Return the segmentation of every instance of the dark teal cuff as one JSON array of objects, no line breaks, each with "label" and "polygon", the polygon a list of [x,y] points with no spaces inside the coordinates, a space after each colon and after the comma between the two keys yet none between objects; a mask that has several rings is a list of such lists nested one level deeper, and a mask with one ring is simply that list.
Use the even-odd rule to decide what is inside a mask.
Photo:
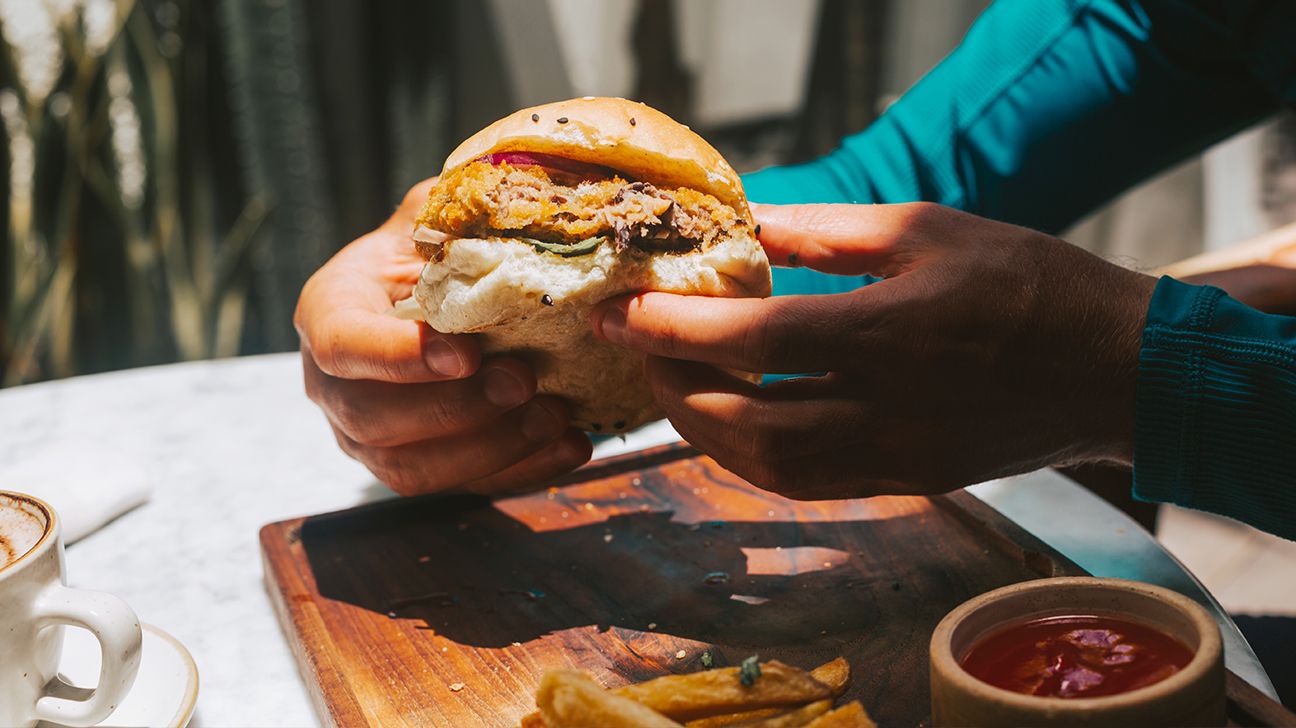
[{"label": "dark teal cuff", "polygon": [[1141,500],[1171,503],[1226,515],[1288,538],[1296,538],[1296,319],[1265,314],[1235,301],[1218,288],[1186,285],[1169,277],[1160,279],[1152,297],[1142,340],[1137,381],[1134,457],[1134,495]]},{"label": "dark teal cuff", "polygon": [[1173,503],[1181,503],[1191,498],[1187,457],[1196,434],[1193,420],[1196,412],[1200,370],[1196,354],[1181,340],[1180,332],[1201,331],[1208,312],[1223,292],[1212,287],[1187,285],[1168,277],[1161,277],[1155,289],[1150,304],[1142,340],[1137,379],[1134,456],[1134,496],[1140,500]]}]

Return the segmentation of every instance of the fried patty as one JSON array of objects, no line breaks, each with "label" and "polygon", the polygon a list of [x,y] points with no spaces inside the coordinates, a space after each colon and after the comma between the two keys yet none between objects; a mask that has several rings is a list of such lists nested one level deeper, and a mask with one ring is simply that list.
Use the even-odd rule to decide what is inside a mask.
[{"label": "fried patty", "polygon": [[458,237],[525,237],[552,243],[570,244],[599,235],[613,235],[620,251],[628,247],[657,251],[684,252],[709,246],[749,224],[731,208],[710,195],[689,188],[661,189],[647,183],[617,178],[566,184],[553,181],[543,168],[475,161],[442,177],[434,187],[416,223]]}]

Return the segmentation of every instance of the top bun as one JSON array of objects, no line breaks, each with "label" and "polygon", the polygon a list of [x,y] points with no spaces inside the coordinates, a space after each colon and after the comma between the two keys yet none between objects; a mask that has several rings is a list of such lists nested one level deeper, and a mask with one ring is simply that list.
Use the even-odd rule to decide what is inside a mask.
[{"label": "top bun", "polygon": [[663,187],[687,187],[712,195],[750,221],[751,216],[738,174],[712,146],[685,125],[642,103],[607,97],[585,97],[525,108],[503,118],[468,138],[447,157],[442,174],[448,173],[486,154],[515,151],[546,153],[614,169],[631,178]]}]

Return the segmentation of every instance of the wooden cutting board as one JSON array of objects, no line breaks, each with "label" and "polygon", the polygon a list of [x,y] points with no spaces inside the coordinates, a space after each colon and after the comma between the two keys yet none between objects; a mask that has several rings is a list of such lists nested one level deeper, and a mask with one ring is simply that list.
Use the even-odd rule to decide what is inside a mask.
[{"label": "wooden cutting board", "polygon": [[[533,692],[545,670],[576,666],[608,687],[701,668],[700,657],[709,650],[717,665],[736,664],[751,654],[808,668],[843,654],[854,668],[846,699],[860,699],[881,726],[920,724],[929,714],[927,651],[931,629],[951,608],[976,594],[1017,581],[1085,572],[969,495],[797,503],[757,490],[682,444],[596,463],[535,494],[496,502],[476,497],[429,497],[393,501],[266,526],[261,533],[268,588],[322,721],[343,726],[513,726],[534,707]],[[1251,690],[1252,702],[1273,704]]]}]

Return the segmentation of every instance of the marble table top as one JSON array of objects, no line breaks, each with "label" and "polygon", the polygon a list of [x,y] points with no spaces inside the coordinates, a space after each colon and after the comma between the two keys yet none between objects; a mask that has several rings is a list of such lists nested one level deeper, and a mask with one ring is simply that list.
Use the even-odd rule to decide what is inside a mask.
[{"label": "marble table top", "polygon": [[[170,632],[191,650],[200,671],[200,695],[194,726],[298,726],[318,723],[265,590],[257,537],[259,527],[274,521],[339,509],[394,495],[338,449],[322,415],[303,395],[298,355],[286,354],[145,368],[0,390],[0,463],[52,441],[93,443],[111,448],[142,465],[154,486],[151,500],[67,549],[68,576],[72,586],[116,592],[135,608],[141,619]],[[1133,521],[1059,475],[1046,472],[979,486],[972,491],[1031,530],[1033,524],[1045,540],[1096,574],[1139,578],[1171,586],[1213,605],[1201,587]],[[1215,608],[1225,632],[1229,667],[1272,696],[1272,686],[1233,624]],[[600,444],[598,454],[674,440],[670,428],[661,425],[623,443],[613,440]],[[1051,516],[1064,507],[1075,529],[1059,532]]]}]

